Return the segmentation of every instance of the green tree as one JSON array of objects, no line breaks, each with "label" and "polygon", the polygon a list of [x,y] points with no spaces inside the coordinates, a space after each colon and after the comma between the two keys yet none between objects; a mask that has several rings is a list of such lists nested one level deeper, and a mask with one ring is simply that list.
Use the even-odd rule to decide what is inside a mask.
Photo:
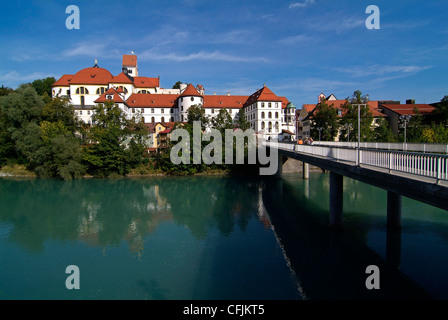
[{"label": "green tree", "polygon": [[180,89],[180,85],[182,84],[182,81],[178,81],[173,85],[172,89]]},{"label": "green tree", "polygon": [[313,123],[311,131],[311,135],[314,140],[319,140],[319,129],[317,128],[322,128],[320,133],[320,137],[322,141],[333,141],[337,134],[339,125],[338,123],[337,112],[333,105],[328,105],[325,100],[317,105],[313,112]]},{"label": "green tree", "polygon": [[448,95],[447,95],[443,97],[439,103],[435,104],[435,109],[433,112],[433,113],[436,117],[437,118],[439,123],[443,123],[448,124]]},{"label": "green tree", "polygon": [[339,139],[346,142],[348,138],[348,130],[347,126],[351,125],[352,129],[350,129],[350,141],[357,141],[358,133],[358,115],[360,115],[361,133],[361,141],[373,141],[375,137],[373,126],[373,115],[368,106],[369,96],[367,95],[362,95],[361,90],[356,90],[351,97],[347,98],[346,103],[342,107],[343,116],[341,120],[341,130]]},{"label": "green tree", "polygon": [[48,78],[34,80],[31,84],[32,87],[34,87],[37,93],[42,96],[46,93],[48,97],[52,97],[52,86],[56,81],[57,80],[53,77],[46,77]]},{"label": "green tree", "polygon": [[11,88],[5,87],[2,85],[2,87],[0,89],[0,97],[3,96],[7,95],[15,91]]},{"label": "green tree", "polygon": [[250,128],[250,124],[246,117],[245,113],[244,108],[241,108],[238,113],[237,116],[236,123],[237,127],[243,130],[246,130]]},{"label": "green tree", "polygon": [[374,141],[379,142],[391,142],[395,141],[395,139],[391,129],[387,120],[383,118],[379,118],[378,120],[377,118],[377,125],[374,129]]},{"label": "green tree", "polygon": [[87,167],[87,172],[95,176],[106,177],[116,174],[121,175],[125,175],[140,162],[136,158],[141,159],[142,154],[135,154],[144,149],[142,133],[135,119],[127,120],[124,112],[116,105],[112,101],[94,107],[93,124],[86,136],[90,142],[84,149],[83,160]]},{"label": "green tree", "polygon": [[205,114],[205,110],[202,105],[194,105],[190,106],[187,112],[187,123],[191,125],[196,121],[200,121],[201,123],[201,129],[204,131],[209,126],[210,122],[210,118]]},{"label": "green tree", "polygon": [[225,108],[219,110],[218,115],[217,115],[211,119],[211,126],[214,128],[220,130],[223,134],[225,129],[232,129],[234,126],[232,118],[229,112]]}]

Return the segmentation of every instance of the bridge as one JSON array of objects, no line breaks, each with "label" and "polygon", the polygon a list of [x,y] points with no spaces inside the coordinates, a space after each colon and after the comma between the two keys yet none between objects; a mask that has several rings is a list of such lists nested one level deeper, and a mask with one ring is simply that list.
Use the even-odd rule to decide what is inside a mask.
[{"label": "bridge", "polygon": [[303,171],[304,179],[308,178],[309,164],[330,172],[330,211],[329,224],[333,227],[342,227],[343,205],[343,176],[353,179],[387,190],[387,227],[401,228],[401,208],[402,196],[417,200],[448,211],[448,152],[447,145],[415,144],[411,145],[395,144],[382,144],[366,143],[358,145],[354,143],[315,143],[311,145],[300,145],[296,143],[274,142],[266,142],[266,147],[277,149],[279,159],[278,163],[277,176],[281,177],[283,164],[286,158],[292,158],[303,162]]}]

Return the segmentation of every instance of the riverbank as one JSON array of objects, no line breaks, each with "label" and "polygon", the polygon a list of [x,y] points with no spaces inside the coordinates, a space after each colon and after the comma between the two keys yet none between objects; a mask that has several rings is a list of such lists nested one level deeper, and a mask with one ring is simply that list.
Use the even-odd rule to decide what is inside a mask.
[{"label": "riverbank", "polygon": [[[224,169],[211,168],[204,171],[190,174],[187,176],[219,176],[242,175],[257,175],[259,168],[246,165],[237,170],[237,167]],[[117,175],[110,176],[109,178],[138,177],[176,176],[182,176],[179,174],[174,174],[169,172],[165,172],[160,169],[156,169],[151,165],[141,165],[133,169],[125,176]],[[20,165],[16,164],[14,165],[7,165],[0,168],[0,177],[13,177],[36,178],[37,176],[34,172],[27,169],[25,165]],[[283,173],[299,173],[303,172],[303,163],[297,160],[289,159],[283,164]],[[310,166],[309,171],[321,171],[321,169],[314,166]],[[82,178],[94,178],[93,176],[85,174]]]}]

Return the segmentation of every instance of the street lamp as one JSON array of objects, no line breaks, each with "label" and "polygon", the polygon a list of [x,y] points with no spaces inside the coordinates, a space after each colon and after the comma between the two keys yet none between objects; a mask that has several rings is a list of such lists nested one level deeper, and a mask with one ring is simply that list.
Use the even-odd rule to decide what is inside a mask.
[{"label": "street lamp", "polygon": [[346,123],[344,126],[344,128],[348,130],[348,138],[347,140],[349,143],[350,139],[350,129],[354,128],[352,127],[354,126],[350,123]]},{"label": "street lamp", "polygon": [[319,143],[321,140],[321,131],[325,128],[321,127],[318,127],[316,128],[319,132]]},{"label": "street lamp", "polygon": [[410,115],[402,115],[398,118],[403,122],[404,122],[404,152],[407,148],[406,141],[406,131],[407,123],[410,122],[412,116]]},{"label": "street lamp", "polygon": [[[367,107],[366,106],[368,105],[366,103],[358,104],[359,103],[354,103],[353,106],[357,106],[358,108],[358,134],[357,153],[357,166],[359,166],[361,161],[360,156],[360,149],[361,131],[361,106]],[[366,101],[367,103],[367,98]]]}]

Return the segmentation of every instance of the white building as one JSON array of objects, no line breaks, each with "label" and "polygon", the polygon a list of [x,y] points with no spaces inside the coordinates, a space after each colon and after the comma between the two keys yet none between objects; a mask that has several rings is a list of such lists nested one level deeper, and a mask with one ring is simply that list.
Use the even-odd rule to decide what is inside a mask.
[{"label": "white building", "polygon": [[203,105],[206,115],[212,117],[218,114],[220,109],[226,109],[231,115],[233,120],[236,121],[238,112],[243,109],[250,124],[253,129],[267,139],[282,139],[284,132],[295,137],[295,107],[284,97],[278,97],[265,85],[250,96],[215,95],[205,95],[204,87],[198,84],[195,88],[192,84],[181,84],[179,89],[165,89],[160,87],[160,78],[139,77],[136,55],[123,55],[122,72],[114,76],[107,70],[99,67],[96,61],[93,67],[83,69],[73,75],[64,75],[53,84],[52,97],[68,97],[78,117],[86,123],[91,124],[95,105],[109,101],[114,101],[130,118],[141,115],[145,123],[183,122],[187,120],[188,109],[194,105]]}]

